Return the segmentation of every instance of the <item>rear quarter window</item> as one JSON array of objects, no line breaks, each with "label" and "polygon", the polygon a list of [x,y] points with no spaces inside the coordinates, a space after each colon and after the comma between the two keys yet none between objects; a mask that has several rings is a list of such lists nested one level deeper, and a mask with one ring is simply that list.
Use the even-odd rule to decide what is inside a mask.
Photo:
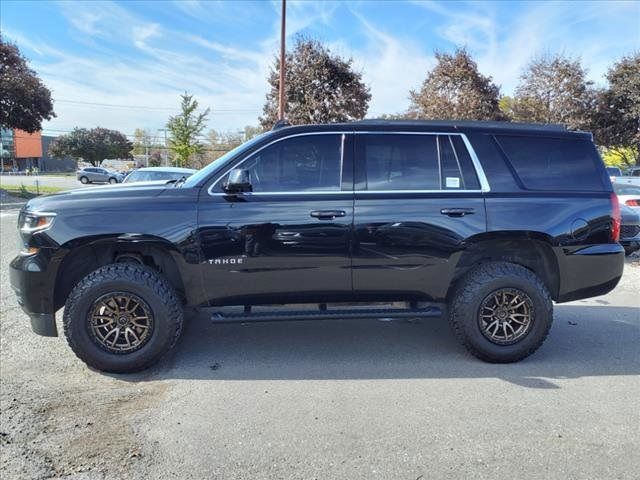
[{"label": "rear quarter window", "polygon": [[578,138],[557,138],[530,136],[506,135],[496,135],[495,138],[501,147],[513,169],[526,189],[539,190],[604,191],[604,185],[602,175],[602,162],[592,142],[586,139]]}]

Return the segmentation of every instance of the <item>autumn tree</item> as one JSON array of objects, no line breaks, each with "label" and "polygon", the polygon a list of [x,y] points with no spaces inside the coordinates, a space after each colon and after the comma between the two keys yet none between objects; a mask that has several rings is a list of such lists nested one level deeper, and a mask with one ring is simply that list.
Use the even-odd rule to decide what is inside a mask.
[{"label": "autumn tree", "polygon": [[595,104],[595,93],[592,87],[592,82],[586,79],[586,71],[582,66],[580,60],[566,57],[562,55],[543,55],[533,59],[521,75],[519,83],[516,88],[514,97],[510,106],[512,118],[517,121],[563,124],[572,129],[588,129],[590,124],[590,116]]},{"label": "autumn tree", "polygon": [[53,104],[50,91],[42,82],[33,70],[29,68],[27,61],[21,54],[16,45],[6,42],[0,35],[0,126],[9,129],[19,129],[31,133],[41,130],[43,120],[49,120],[56,116],[53,109]]},{"label": "autumn tree", "polygon": [[244,141],[247,141],[262,133],[264,131],[262,127],[258,126],[246,125],[244,128]]},{"label": "autumn tree", "polygon": [[178,115],[170,117],[167,126],[169,133],[169,149],[174,155],[176,166],[186,166],[194,155],[203,153],[204,146],[199,138],[206,127],[207,117],[211,109],[208,108],[202,112],[198,112],[198,102],[192,96],[186,93],[181,96],[181,111]]},{"label": "autumn tree", "polygon": [[482,75],[479,71],[476,63],[466,49],[460,48],[453,54],[439,52],[435,54],[437,64],[428,74],[420,89],[410,91],[410,105],[407,116],[411,118],[424,119],[485,120],[500,120],[504,118],[499,106],[500,89],[493,82],[491,77]]},{"label": "autumn tree", "polygon": [[621,59],[611,67],[607,73],[608,87],[599,91],[597,97],[597,107],[593,116],[593,130],[596,142],[601,145],[607,147],[607,154],[613,159],[618,158],[622,164],[629,166],[640,165],[640,52]]},{"label": "autumn tree", "polygon": [[75,128],[71,133],[57,137],[52,143],[49,148],[49,154],[57,158],[67,157],[71,157],[77,160],[81,159],[97,167],[105,159],[120,159],[131,158],[132,142],[128,140],[126,136],[120,132],[98,127],[93,129]]},{"label": "autumn tree", "polygon": [[[299,37],[296,41],[293,50],[286,53],[285,90],[286,101],[285,105],[286,117],[291,124],[306,124],[340,122],[362,119],[366,114],[371,96],[369,89],[363,82],[361,73],[354,71],[352,58],[345,59],[335,55],[318,41]],[[277,58],[268,76],[269,89],[260,122],[265,130],[271,129],[278,119],[279,63]]]}]

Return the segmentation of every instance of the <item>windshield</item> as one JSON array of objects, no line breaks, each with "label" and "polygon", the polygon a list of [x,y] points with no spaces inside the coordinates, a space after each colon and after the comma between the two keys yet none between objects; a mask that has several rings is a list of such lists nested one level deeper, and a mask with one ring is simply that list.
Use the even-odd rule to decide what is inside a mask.
[{"label": "windshield", "polygon": [[162,171],[152,171],[138,170],[131,173],[125,178],[124,183],[140,182],[145,181],[175,180],[180,179],[181,177],[189,175],[189,173],[182,172]]},{"label": "windshield", "polygon": [[183,185],[183,188],[195,187],[196,185],[207,178],[231,159],[237,155],[249,149],[264,138],[269,132],[265,132],[253,138],[241,145],[231,150],[212,162],[208,165],[195,173],[187,179]]}]

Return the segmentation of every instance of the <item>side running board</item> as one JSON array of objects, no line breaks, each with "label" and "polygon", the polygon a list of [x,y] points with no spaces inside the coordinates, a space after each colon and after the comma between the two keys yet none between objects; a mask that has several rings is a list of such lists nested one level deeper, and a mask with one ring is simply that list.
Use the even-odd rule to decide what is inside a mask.
[{"label": "side running board", "polygon": [[388,318],[392,319],[413,318],[438,317],[442,315],[442,310],[434,305],[426,308],[405,309],[397,308],[367,308],[310,310],[290,310],[253,312],[228,312],[218,311],[213,313],[211,319],[216,323],[249,322],[286,321],[332,319],[373,319]]}]

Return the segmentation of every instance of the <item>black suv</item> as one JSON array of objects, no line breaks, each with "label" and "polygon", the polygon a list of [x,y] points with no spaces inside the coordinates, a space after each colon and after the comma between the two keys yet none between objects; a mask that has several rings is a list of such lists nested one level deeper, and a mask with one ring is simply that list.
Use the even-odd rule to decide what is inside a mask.
[{"label": "black suv", "polygon": [[528,356],[542,344],[552,324],[552,301],[563,302],[604,294],[615,288],[623,272],[624,250],[619,244],[620,212],[607,172],[588,133],[570,132],[561,127],[477,122],[363,122],[278,128],[245,143],[187,179],[171,183],[82,189],[30,200],[18,216],[22,251],[11,263],[11,282],[36,334],[57,336],[54,313],[64,305],[63,330],[73,351],[86,363],[104,371],[127,372],[149,367],[174,345],[181,332],[184,306],[211,308],[213,321],[291,320],[323,318],[407,318],[439,316],[446,310],[455,334],[473,355],[490,362],[513,362]]}]

